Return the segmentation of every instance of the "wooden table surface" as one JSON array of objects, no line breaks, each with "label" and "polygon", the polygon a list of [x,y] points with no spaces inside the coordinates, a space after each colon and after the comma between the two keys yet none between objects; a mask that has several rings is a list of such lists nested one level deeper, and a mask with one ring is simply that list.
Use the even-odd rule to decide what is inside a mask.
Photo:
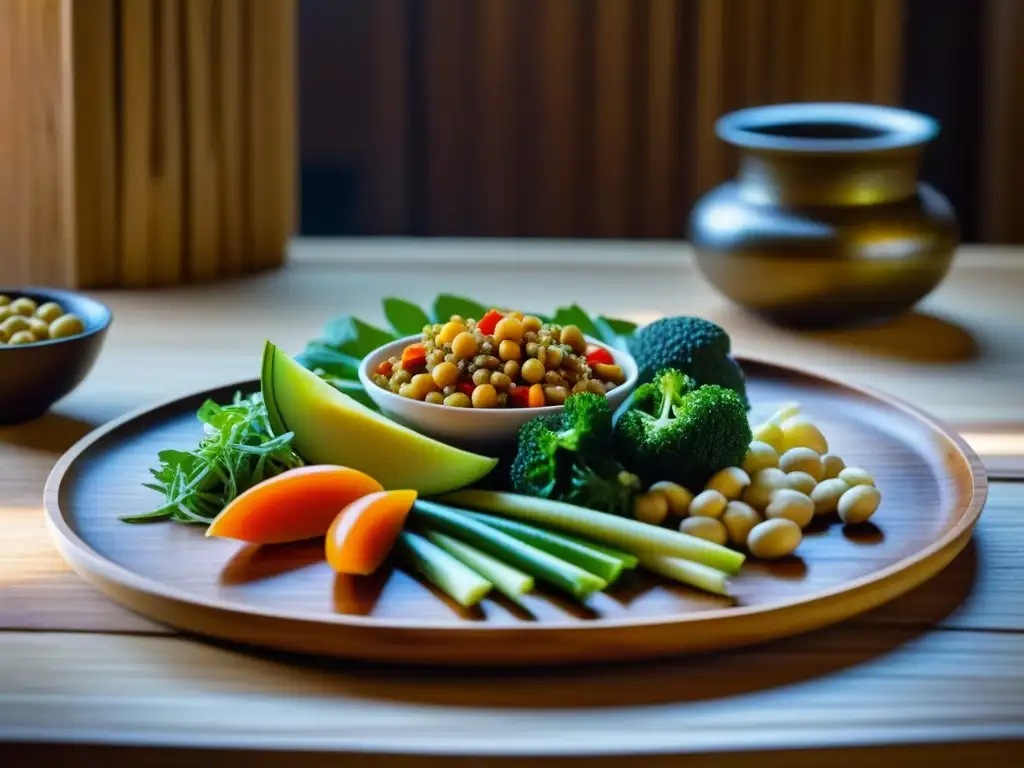
[{"label": "wooden table surface", "polygon": [[[338,754],[359,755],[359,765],[410,765],[443,757],[534,756],[592,758],[628,753],[660,757],[701,752],[708,765],[852,765],[871,758],[887,765],[1024,764],[1024,359],[1024,250],[963,247],[950,277],[918,310],[886,326],[845,332],[795,333],[766,326],[725,304],[696,273],[684,245],[669,244],[357,240],[295,242],[290,266],[274,274],[184,289],[95,294],[113,307],[115,318],[104,353],[84,384],[40,421],[0,431],[0,754],[52,767],[93,755],[114,765],[222,765],[225,747],[252,766],[334,766]],[[823,631],[739,651],[645,664],[547,670],[453,672],[334,663],[247,652],[183,636],[115,606],[80,580],[56,554],[44,527],[40,498],[45,477],[61,453],[93,427],[127,410],[192,390],[254,377],[265,337],[295,352],[330,317],[343,311],[380,321],[380,298],[393,294],[424,302],[443,289],[491,301],[553,307],[568,297],[587,307],[644,322],[664,313],[701,314],[725,325],[739,350],[877,387],[921,406],[960,430],[981,455],[993,482],[973,543],[936,579],[880,609]]]}]

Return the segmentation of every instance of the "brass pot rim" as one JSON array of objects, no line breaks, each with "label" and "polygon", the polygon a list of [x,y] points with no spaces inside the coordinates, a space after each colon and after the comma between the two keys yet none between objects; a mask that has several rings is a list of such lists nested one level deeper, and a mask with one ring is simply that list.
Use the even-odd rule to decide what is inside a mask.
[{"label": "brass pot rim", "polygon": [[716,121],[715,128],[718,137],[728,143],[748,150],[785,153],[842,154],[904,149],[923,145],[933,140],[939,131],[939,122],[927,115],[905,109],[865,103],[831,102],[799,102],[746,108],[726,114]]}]

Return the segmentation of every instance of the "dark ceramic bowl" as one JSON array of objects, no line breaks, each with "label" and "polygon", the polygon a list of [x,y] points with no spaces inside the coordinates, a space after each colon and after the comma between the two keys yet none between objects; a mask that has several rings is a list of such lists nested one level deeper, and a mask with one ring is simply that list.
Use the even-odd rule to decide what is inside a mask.
[{"label": "dark ceramic bowl", "polygon": [[14,298],[26,296],[41,304],[51,301],[56,302],[67,312],[78,316],[86,327],[84,333],[70,337],[21,345],[0,345],[0,425],[10,425],[24,422],[43,415],[52,405],[75,389],[89,373],[102,348],[107,331],[112,321],[112,311],[101,303],[78,293],[46,288],[23,288],[0,286],[0,294]]}]

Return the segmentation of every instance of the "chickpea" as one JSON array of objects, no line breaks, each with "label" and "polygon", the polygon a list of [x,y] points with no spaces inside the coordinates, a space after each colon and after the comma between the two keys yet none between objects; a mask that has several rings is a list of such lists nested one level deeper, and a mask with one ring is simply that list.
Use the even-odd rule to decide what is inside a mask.
[{"label": "chickpea", "polygon": [[587,382],[587,391],[599,395],[605,395],[606,391],[604,385],[600,380],[594,379],[589,379]]},{"label": "chickpea", "polygon": [[527,358],[536,358],[538,352],[541,347],[538,343],[534,342],[528,342],[525,346],[525,350]]},{"label": "chickpea", "polygon": [[521,375],[524,381],[528,383],[533,384],[541,382],[544,378],[545,370],[543,363],[535,358],[526,360],[522,365],[521,370]]},{"label": "chickpea", "polygon": [[594,369],[597,375],[602,379],[619,383],[625,382],[625,375],[619,365],[598,363]]},{"label": "chickpea", "polygon": [[458,374],[458,369],[456,365],[450,362],[443,362],[434,367],[432,374],[434,381],[439,388],[444,388],[456,381]]},{"label": "chickpea", "polygon": [[524,319],[524,314],[520,311],[513,311],[508,313],[509,317],[517,319],[521,321]]},{"label": "chickpea", "polygon": [[416,388],[410,383],[404,383],[399,386],[398,391],[399,396],[411,399],[416,399]]},{"label": "chickpea", "polygon": [[777,518],[759,523],[748,534],[747,545],[752,555],[760,559],[774,559],[788,556],[793,553],[802,541],[802,533],[800,527],[791,520],[784,518]]},{"label": "chickpea", "polygon": [[440,392],[436,391],[428,392],[425,398],[425,402],[439,405],[443,403],[444,397]]},{"label": "chickpea", "polygon": [[548,405],[560,405],[564,403],[568,396],[567,388],[563,386],[545,386],[543,390],[545,394],[545,400]]},{"label": "chickpea", "polygon": [[52,323],[64,314],[63,310],[60,305],[54,302],[48,302],[39,306],[35,312],[35,316],[48,324]]},{"label": "chickpea", "polygon": [[783,453],[794,447],[809,447],[820,455],[828,452],[828,443],[818,428],[805,417],[798,415],[789,418],[782,422],[783,441],[781,449]]},{"label": "chickpea", "polygon": [[29,330],[29,324],[26,317],[19,315],[13,315],[4,320],[0,327],[9,337],[13,337],[16,333]]},{"label": "chickpea", "polygon": [[638,521],[654,525],[661,525],[669,513],[669,502],[665,495],[655,490],[638,496],[634,503],[634,516]]},{"label": "chickpea", "polygon": [[530,332],[534,333],[539,332],[543,324],[541,320],[534,316],[525,316],[522,320],[522,325],[525,332]]},{"label": "chickpea", "polygon": [[767,443],[755,440],[749,446],[741,468],[751,476],[763,469],[777,467],[779,458],[775,449]]},{"label": "chickpea", "polygon": [[547,365],[548,352],[548,348],[542,345],[538,349],[536,354],[535,359],[545,366]]},{"label": "chickpea", "polygon": [[54,339],[74,336],[83,333],[85,330],[84,322],[74,314],[65,314],[50,325],[50,337]]},{"label": "chickpea", "polygon": [[877,509],[881,500],[881,495],[877,488],[871,485],[856,485],[843,493],[837,504],[837,509],[840,519],[847,524],[858,524],[867,522]]},{"label": "chickpea", "polygon": [[738,547],[745,547],[751,530],[762,521],[760,514],[750,506],[740,501],[730,501],[723,514],[721,520],[726,529],[730,543]]},{"label": "chickpea", "polygon": [[748,473],[737,467],[728,467],[719,471],[709,479],[706,485],[706,489],[718,491],[726,500],[735,500],[740,498],[744,489],[752,483]]},{"label": "chickpea", "polygon": [[10,317],[14,315],[9,306],[0,306],[0,323],[2,323]]},{"label": "chickpea", "polygon": [[797,415],[801,414],[801,407],[799,403],[795,402],[790,402],[784,404],[778,408],[769,421],[777,424],[781,426],[783,422]]},{"label": "chickpea", "polygon": [[575,354],[580,355],[584,354],[586,347],[586,342],[582,332],[577,326],[569,324],[563,327],[559,338],[559,342],[570,347]]},{"label": "chickpea", "polygon": [[479,368],[472,375],[472,380],[475,386],[479,386],[489,384],[492,376],[491,372],[485,368]]},{"label": "chickpea", "polygon": [[543,383],[547,385],[555,386],[564,384],[565,382],[561,374],[553,370],[548,370],[545,374],[544,381]]},{"label": "chickpea", "polygon": [[409,383],[412,378],[412,374],[408,371],[400,368],[392,374],[391,381],[392,384],[402,384]]},{"label": "chickpea", "polygon": [[706,517],[718,519],[724,511],[727,505],[728,501],[724,495],[716,490],[710,489],[702,492],[693,498],[689,506],[689,515],[692,517]]},{"label": "chickpea", "polygon": [[810,496],[815,505],[815,515],[825,515],[836,511],[839,499],[850,487],[846,482],[839,478],[830,478],[822,481],[812,490]]},{"label": "chickpea", "polygon": [[648,490],[652,492],[658,492],[664,495],[668,501],[669,508],[669,512],[678,517],[685,517],[688,513],[689,507],[694,497],[692,493],[682,486],[670,481],[660,481],[651,485]]},{"label": "chickpea", "polygon": [[857,486],[861,485],[874,486],[875,482],[871,474],[859,467],[845,467],[837,476],[851,486]]},{"label": "chickpea", "polygon": [[15,314],[27,317],[31,317],[35,312],[37,308],[37,303],[29,297],[22,297],[12,301],[9,306]]},{"label": "chickpea", "polygon": [[679,532],[710,541],[716,544],[723,545],[727,542],[728,536],[726,528],[720,520],[709,517],[689,517],[682,520],[679,526]]},{"label": "chickpea", "polygon": [[829,479],[838,477],[842,470],[845,469],[845,463],[842,458],[835,454],[831,453],[827,453],[821,457],[823,468],[823,479]]},{"label": "chickpea", "polygon": [[498,403],[498,395],[496,390],[491,384],[484,384],[475,387],[471,400],[474,408],[494,408]]},{"label": "chickpea", "polygon": [[7,343],[13,345],[31,344],[37,342],[35,337],[30,331],[19,331],[11,335]]},{"label": "chickpea", "polygon": [[5,307],[11,303],[11,298],[6,295],[0,294],[0,307]]},{"label": "chickpea", "polygon": [[817,484],[815,478],[806,472],[796,471],[787,474],[788,487],[799,492],[809,496]]},{"label": "chickpea", "polygon": [[462,392],[455,392],[444,398],[443,404],[450,407],[472,407],[472,402],[469,396]]},{"label": "chickpea", "polygon": [[572,388],[572,393],[575,394],[583,393],[588,391],[588,385],[586,380],[580,379],[582,380],[577,381]]},{"label": "chickpea", "polygon": [[457,335],[452,342],[452,352],[457,358],[466,359],[472,358],[479,352],[479,344],[476,338],[472,333],[465,331]]},{"label": "chickpea", "polygon": [[511,379],[506,374],[499,372],[493,372],[490,377],[490,383],[494,388],[500,392],[506,391],[511,385]]},{"label": "chickpea", "polygon": [[29,330],[37,341],[45,340],[49,338],[49,325],[43,320],[38,317],[32,317],[28,318]]},{"label": "chickpea", "polygon": [[559,368],[562,362],[564,353],[562,348],[557,346],[551,346],[546,349],[543,361],[548,369],[555,369]]},{"label": "chickpea", "polygon": [[453,320],[445,324],[437,335],[436,340],[442,344],[451,344],[458,335],[468,331],[467,326],[462,322]]},{"label": "chickpea", "polygon": [[816,452],[806,447],[795,447],[785,452],[779,459],[779,468],[788,473],[797,472],[803,472],[812,476],[816,482],[823,478],[824,469],[821,458]]},{"label": "chickpea", "polygon": [[797,491],[785,488],[776,490],[772,495],[771,500],[764,511],[767,519],[784,518],[791,520],[801,528],[806,527],[811,522],[815,510],[813,501],[806,495]]},{"label": "chickpea", "polygon": [[780,426],[773,422],[769,421],[755,427],[753,431],[753,439],[759,442],[768,444],[777,452],[780,450],[783,443],[783,434]]},{"label": "chickpea", "polygon": [[509,340],[513,342],[518,343],[522,338],[524,331],[523,325],[521,320],[511,316],[507,316],[497,323],[494,334],[494,340],[499,343],[504,340]]},{"label": "chickpea", "polygon": [[421,373],[413,376],[410,383],[414,388],[417,399],[424,399],[427,394],[437,389],[437,385],[431,374]]},{"label": "chickpea", "polygon": [[751,478],[751,484],[744,490],[741,500],[758,510],[764,510],[770,502],[773,492],[780,488],[788,488],[788,476],[778,468],[765,468],[755,473]]},{"label": "chickpea", "polygon": [[518,361],[521,356],[521,349],[518,343],[508,339],[501,341],[499,348],[499,356],[502,361]]},{"label": "chickpea", "polygon": [[520,372],[520,363],[516,360],[508,360],[503,367],[504,374],[514,381]]}]

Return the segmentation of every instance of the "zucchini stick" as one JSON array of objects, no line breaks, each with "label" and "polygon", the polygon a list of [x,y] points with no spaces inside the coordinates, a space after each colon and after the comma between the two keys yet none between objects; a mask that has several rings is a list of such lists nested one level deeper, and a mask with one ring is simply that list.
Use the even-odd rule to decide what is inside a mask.
[{"label": "zucchini stick", "polygon": [[518,600],[524,594],[534,588],[534,578],[494,558],[471,545],[435,530],[424,530],[427,539],[490,581],[496,589],[514,600]]},{"label": "zucchini stick", "polygon": [[642,568],[667,578],[719,595],[730,596],[728,589],[727,575],[723,572],[701,564],[677,558],[655,555],[640,556],[640,564]]},{"label": "zucchini stick", "polygon": [[419,500],[413,506],[412,514],[422,525],[456,536],[481,549],[485,552],[581,599],[608,586],[606,581],[587,571],[473,519],[459,511],[431,502]]},{"label": "zucchini stick", "polygon": [[439,547],[420,536],[406,531],[401,533],[396,545],[397,555],[413,569],[464,607],[473,607],[492,589],[493,584]]},{"label": "zucchini stick", "polygon": [[487,511],[576,534],[635,553],[656,554],[685,559],[732,574],[738,573],[745,560],[744,554],[697,537],[614,515],[546,499],[512,493],[481,490],[462,490],[439,496],[437,500],[458,506]]},{"label": "zucchini stick", "polygon": [[593,573],[610,583],[616,580],[624,569],[622,561],[580,543],[567,539],[560,535],[516,521],[476,512],[464,512],[452,509],[485,524]]}]

